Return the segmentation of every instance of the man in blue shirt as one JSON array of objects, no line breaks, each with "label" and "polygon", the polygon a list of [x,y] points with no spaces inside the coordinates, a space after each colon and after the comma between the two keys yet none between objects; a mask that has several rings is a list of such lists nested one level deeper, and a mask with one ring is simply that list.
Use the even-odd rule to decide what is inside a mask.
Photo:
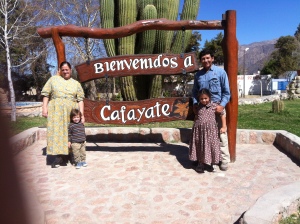
[{"label": "man in blue shirt", "polygon": [[[218,125],[220,131],[222,123],[221,122],[221,116],[217,116],[225,109],[226,104],[230,101],[230,91],[228,79],[227,74],[225,70],[217,66],[213,65],[214,57],[213,52],[208,49],[205,49],[200,52],[199,58],[203,68],[198,71],[195,75],[194,80],[194,84],[192,92],[193,102],[193,110],[195,114],[197,114],[198,98],[197,96],[200,89],[206,88],[210,90],[211,94],[211,101],[218,104],[216,111],[216,118]],[[227,135],[221,134],[221,148],[222,160],[220,164],[220,169],[224,171],[228,170],[228,164],[230,160],[229,156]]]}]

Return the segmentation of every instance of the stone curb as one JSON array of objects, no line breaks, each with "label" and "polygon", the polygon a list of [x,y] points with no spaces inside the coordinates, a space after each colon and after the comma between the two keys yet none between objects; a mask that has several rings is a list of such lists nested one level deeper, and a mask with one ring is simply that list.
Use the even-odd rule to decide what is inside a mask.
[{"label": "stone curb", "polygon": [[242,224],[272,224],[279,223],[280,220],[289,216],[294,213],[296,213],[300,205],[300,181],[275,189],[261,196],[251,208],[247,210],[243,217]]},{"label": "stone curb", "polygon": [[[147,128],[125,127],[88,127],[86,129],[87,141],[94,142],[92,141],[109,142],[157,142],[172,143],[181,142],[188,143],[191,132],[191,128]],[[237,129],[236,142],[238,144],[273,144],[285,151],[297,160],[300,161],[300,138],[294,134],[281,130],[263,130]],[[16,154],[32,144],[36,141],[42,140],[46,140],[46,128],[41,128],[35,127],[22,132],[16,135],[10,139],[13,150],[13,154]]]}]

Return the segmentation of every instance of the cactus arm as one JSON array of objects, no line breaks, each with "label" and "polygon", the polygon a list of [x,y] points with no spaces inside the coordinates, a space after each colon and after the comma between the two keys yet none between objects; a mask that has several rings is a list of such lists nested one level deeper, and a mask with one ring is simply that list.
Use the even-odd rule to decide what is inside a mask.
[{"label": "cactus arm", "polygon": [[[136,0],[118,0],[119,16],[119,26],[122,26],[130,24],[136,22],[137,11],[137,7]],[[132,75],[127,77],[121,77],[120,79],[122,94],[123,98],[128,101],[136,101],[137,99],[134,87],[133,79]],[[118,55],[129,55],[134,54],[135,44],[135,39],[136,35],[135,34],[122,38],[120,38],[118,46]]]},{"label": "cactus arm", "polygon": [[[156,35],[156,31],[154,30],[149,30],[141,33],[139,39],[136,53],[139,54],[152,54],[155,44]],[[158,18],[157,17],[157,11],[154,5],[146,5],[141,14],[141,20],[154,19]]]},{"label": "cactus arm", "polygon": [[[101,11],[100,15],[101,23],[102,28],[113,28],[114,26],[114,2],[110,0],[100,0],[100,4],[101,8],[100,11]],[[110,57],[112,57],[116,55],[115,46],[115,40],[113,39],[105,39],[103,40],[107,55]]]},{"label": "cactus arm", "polygon": [[[200,0],[185,0],[180,20],[195,20],[197,16],[199,10]],[[173,44],[171,48],[171,52],[174,53],[180,53],[186,49],[188,42],[191,36],[192,31],[190,30],[186,31],[183,32],[185,32],[184,36],[184,50],[182,50],[182,45],[183,31],[178,31]]]},{"label": "cactus arm", "polygon": [[[179,1],[177,0],[169,0],[169,12],[168,19],[176,21],[177,19],[179,8]],[[166,53],[170,53],[171,49],[171,45],[173,40],[174,34],[176,32],[172,31],[167,31],[166,49]]]},{"label": "cactus arm", "polygon": [[[152,54],[154,49],[156,36],[156,30],[149,30],[147,31],[141,32],[141,33],[137,35],[136,48],[136,53],[139,54]],[[136,91],[138,99],[147,99],[149,96],[149,91],[151,84],[151,76],[136,76],[135,78],[134,76]],[[142,0],[144,1],[140,1],[139,6],[143,8],[144,9],[139,9],[140,13],[140,19],[142,20],[153,19],[157,19],[157,12],[156,8],[153,4],[149,4],[145,5],[147,3],[153,3],[153,1],[149,0]]]}]

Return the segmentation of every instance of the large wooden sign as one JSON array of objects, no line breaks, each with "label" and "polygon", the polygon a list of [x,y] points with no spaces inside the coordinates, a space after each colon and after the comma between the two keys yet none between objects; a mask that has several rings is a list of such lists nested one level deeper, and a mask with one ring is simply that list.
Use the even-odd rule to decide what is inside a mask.
[{"label": "large wooden sign", "polygon": [[195,53],[188,53],[184,54],[162,54],[140,55],[125,55],[99,59],[86,63],[75,66],[80,80],[82,82],[104,77],[107,75],[110,77],[116,77],[138,75],[148,75],[155,74],[168,75],[181,74],[185,72],[193,72],[199,69],[199,66],[196,57]]},{"label": "large wooden sign", "polygon": [[[227,72],[230,85],[231,99],[227,106],[228,141],[231,161],[234,162],[236,158],[236,138],[238,107],[237,81],[238,61],[238,43],[236,37],[236,11],[232,10],[228,10],[222,16],[222,20],[212,21],[199,21],[191,20],[177,21],[167,20],[162,18],[151,20],[141,20],[125,26],[105,29],[101,28],[79,27],[71,25],[40,28],[37,30],[40,36],[44,38],[52,38],[54,44],[57,52],[58,64],[66,60],[65,46],[62,40],[62,36],[107,39],[112,39],[125,37],[137,33],[148,30],[182,30],[183,27],[187,30],[224,30],[224,37],[222,41],[222,47],[224,55],[224,68]],[[133,102],[111,102],[110,106],[102,102],[97,102],[85,100],[85,111],[87,117],[87,121],[98,123],[105,121],[105,123],[126,124],[138,122],[138,123],[155,121],[159,117],[167,120],[176,119],[186,119],[190,120],[191,107],[180,110],[177,108],[185,108],[187,101],[174,99],[162,99]],[[80,81],[82,82],[107,76],[118,76],[154,74],[156,75],[173,74],[181,74],[183,69],[185,73],[193,71],[191,64],[195,65],[195,72],[198,68],[195,62],[188,63],[189,59],[178,60],[178,55],[173,58],[163,59],[164,55],[154,55],[152,65],[146,68],[147,56],[142,61],[134,56],[127,56],[129,60],[128,62],[124,56],[112,58],[107,61],[104,59],[94,63],[79,65],[78,68]],[[174,66],[178,61],[178,67]],[[117,61],[117,59],[123,60],[125,61]],[[165,118],[167,113],[169,118]]]},{"label": "large wooden sign", "polygon": [[131,124],[139,124],[153,122],[158,122],[177,120],[193,120],[194,116],[192,109],[190,105],[192,102],[190,98],[164,98],[144,100],[138,101],[138,103],[134,101],[113,101],[108,104],[104,101],[94,101],[86,99],[84,100],[85,110],[85,116],[86,122],[94,123],[107,124],[122,124],[126,125]]}]

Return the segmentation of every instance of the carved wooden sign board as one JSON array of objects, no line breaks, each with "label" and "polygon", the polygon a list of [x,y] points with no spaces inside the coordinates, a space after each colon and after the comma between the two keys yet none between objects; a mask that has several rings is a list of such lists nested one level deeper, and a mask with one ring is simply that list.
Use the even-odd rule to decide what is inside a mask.
[{"label": "carved wooden sign board", "polygon": [[[184,97],[180,98],[161,98],[137,101],[110,101],[108,105],[103,101],[95,101],[84,99],[85,107],[85,118],[87,122],[95,123],[118,124],[139,124],[153,122],[160,122],[178,120],[193,120],[192,104],[191,99]],[[75,66],[80,81],[84,82],[99,78],[107,77],[117,77],[137,75],[146,75],[159,74],[163,75],[180,74],[190,72],[194,72],[198,70],[199,66],[194,53],[189,53],[185,54],[162,54],[140,55],[129,55],[98,59],[93,61]]]}]

